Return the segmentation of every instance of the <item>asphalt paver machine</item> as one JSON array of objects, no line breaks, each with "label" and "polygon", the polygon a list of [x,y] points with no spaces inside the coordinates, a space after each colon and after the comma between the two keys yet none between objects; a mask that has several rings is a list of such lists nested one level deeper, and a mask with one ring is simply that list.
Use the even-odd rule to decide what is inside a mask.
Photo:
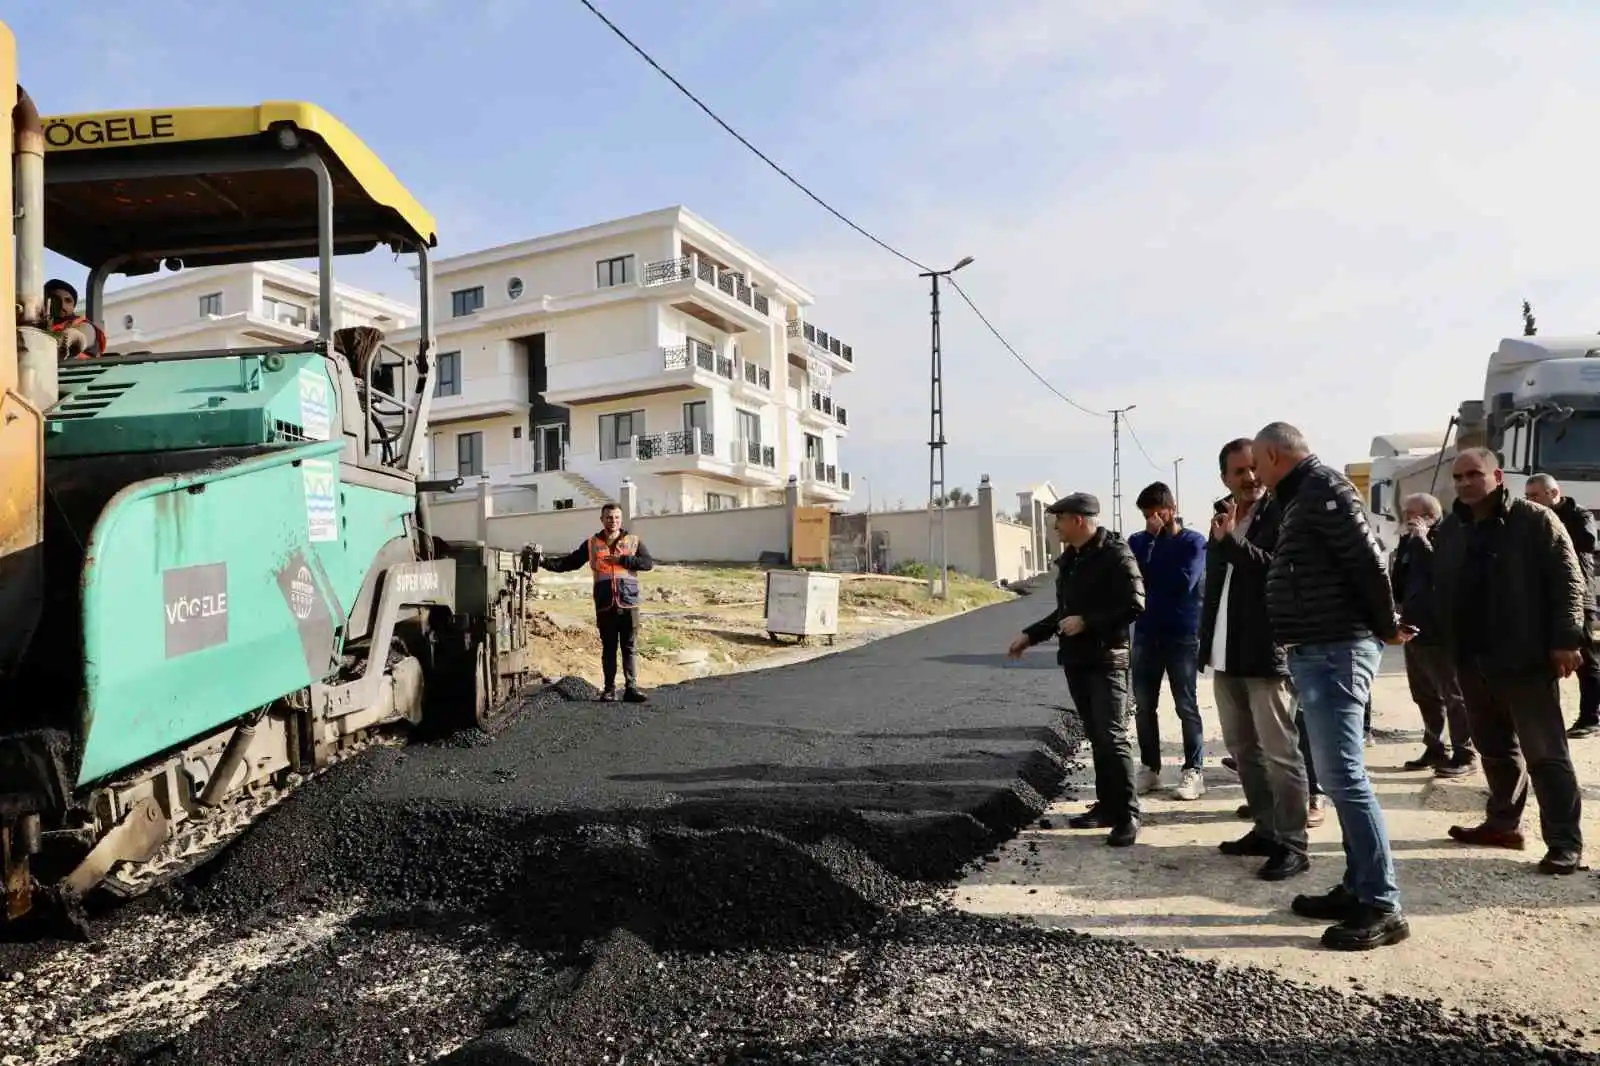
[{"label": "asphalt paver machine", "polygon": [[[301,783],[355,752],[424,725],[486,725],[530,679],[524,611],[531,559],[478,544],[445,543],[428,532],[422,467],[432,386],[429,248],[436,243],[433,220],[371,151],[327,112],[303,102],[42,117],[16,85],[13,38],[0,24],[0,103],[14,115],[7,138],[18,211],[0,280],[18,292],[14,325],[0,334],[0,862],[6,919],[67,912],[93,890],[129,896],[203,861]],[[85,313],[99,322],[108,277],[263,260],[316,258],[321,302],[302,342],[196,351],[115,351],[91,358],[60,358],[68,347],[43,312],[43,248],[86,266]],[[394,351],[373,327],[338,328],[334,259],[383,247],[418,257],[420,339],[411,353]]]}]

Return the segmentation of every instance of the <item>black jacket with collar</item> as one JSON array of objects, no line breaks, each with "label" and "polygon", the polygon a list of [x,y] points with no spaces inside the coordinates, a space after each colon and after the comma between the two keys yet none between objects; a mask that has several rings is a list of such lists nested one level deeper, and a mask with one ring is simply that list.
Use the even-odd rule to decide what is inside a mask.
[{"label": "black jacket with collar", "polygon": [[[1491,645],[1481,659],[1484,671],[1495,676],[1543,676],[1551,671],[1550,651],[1579,649],[1583,642],[1587,596],[1578,557],[1563,524],[1550,508],[1513,496],[1502,487],[1496,494],[1494,511],[1483,522],[1494,546],[1488,557],[1484,601],[1473,608],[1492,622],[1484,628]],[[1439,527],[1434,564],[1435,607],[1440,634],[1451,648],[1457,647],[1462,604],[1463,567],[1467,564],[1473,516],[1470,507],[1458,500]]]},{"label": "black jacket with collar", "polygon": [[1199,660],[1202,670],[1210,664],[1224,582],[1228,582],[1228,614],[1224,633],[1227,647],[1223,659],[1226,674],[1233,676],[1265,678],[1287,676],[1287,661],[1283,648],[1275,642],[1265,611],[1268,574],[1279,535],[1282,509],[1271,494],[1264,495],[1253,507],[1249,516],[1252,520],[1242,541],[1234,535],[1207,540],[1204,602],[1200,629]]},{"label": "black jacket with collar", "polygon": [[1397,632],[1395,605],[1384,562],[1355,487],[1339,472],[1311,454],[1278,483],[1273,493],[1283,509],[1279,536],[1267,576],[1267,609],[1275,641],[1283,645],[1347,641],[1369,637],[1391,639]]},{"label": "black jacket with collar", "polygon": [[1586,611],[1591,615],[1595,613],[1595,553],[1600,541],[1593,512],[1579,505],[1570,497],[1564,496],[1554,510],[1571,539],[1586,586]]},{"label": "black jacket with collar", "polygon": [[1391,583],[1400,612],[1401,621],[1416,628],[1418,632],[1413,641],[1420,646],[1436,646],[1443,643],[1434,597],[1434,577],[1435,557],[1439,534],[1439,524],[1435,524],[1422,536],[1407,534],[1401,536],[1393,557]]},{"label": "black jacket with collar", "polygon": [[[1056,561],[1056,610],[1023,631],[1033,645],[1058,637],[1058,662],[1066,669],[1128,668],[1130,627],[1145,608],[1145,593],[1140,570],[1132,551],[1117,533],[1101,528],[1080,549],[1067,548]],[[1074,615],[1084,618],[1085,631],[1073,636],[1058,635],[1060,621]]]}]

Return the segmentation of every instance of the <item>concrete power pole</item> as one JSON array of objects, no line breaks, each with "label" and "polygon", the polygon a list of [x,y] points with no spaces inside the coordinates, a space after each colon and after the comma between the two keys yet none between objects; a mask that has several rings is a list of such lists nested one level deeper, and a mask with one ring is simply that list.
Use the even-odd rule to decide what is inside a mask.
[{"label": "concrete power pole", "polygon": [[1120,534],[1122,527],[1122,500],[1120,450],[1120,423],[1126,413],[1136,408],[1136,404],[1119,409],[1114,409],[1110,412],[1113,418],[1113,458],[1112,481],[1112,530]]}]

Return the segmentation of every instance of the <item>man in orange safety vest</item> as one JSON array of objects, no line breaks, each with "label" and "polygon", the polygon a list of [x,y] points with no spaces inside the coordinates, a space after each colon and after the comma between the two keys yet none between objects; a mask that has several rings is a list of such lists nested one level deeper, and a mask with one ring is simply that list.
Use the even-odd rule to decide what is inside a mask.
[{"label": "man in orange safety vest", "polygon": [[44,287],[51,332],[57,334],[58,342],[65,350],[64,354],[70,358],[91,358],[106,353],[106,341],[104,330],[76,311],[78,296],[76,289],[68,283],[59,279],[51,279]]},{"label": "man in orange safety vest", "polygon": [[593,594],[602,645],[603,690],[599,700],[613,703],[617,698],[615,687],[618,653],[620,649],[625,685],[622,700],[632,703],[647,703],[647,697],[638,689],[636,650],[641,593],[636,573],[653,569],[653,560],[641,539],[622,528],[622,513],[619,505],[610,502],[601,509],[602,530],[566,556],[536,562],[536,567],[555,572],[569,572],[588,565],[594,577]]}]

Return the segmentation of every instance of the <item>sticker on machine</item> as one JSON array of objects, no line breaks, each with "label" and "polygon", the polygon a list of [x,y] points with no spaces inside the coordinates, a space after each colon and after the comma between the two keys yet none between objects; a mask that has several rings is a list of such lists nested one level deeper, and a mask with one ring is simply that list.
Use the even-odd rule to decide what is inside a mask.
[{"label": "sticker on machine", "polygon": [[314,543],[335,541],[339,540],[338,509],[338,485],[333,465],[329,461],[308,459],[302,461],[302,468],[309,540]]},{"label": "sticker on machine", "polygon": [[164,570],[162,574],[165,652],[168,659],[227,643],[229,636],[229,616],[227,588],[227,568],[225,563],[213,563]]},{"label": "sticker on machine", "polygon": [[322,441],[331,439],[331,406],[327,379],[313,368],[302,368],[299,372],[300,425],[306,439]]}]

